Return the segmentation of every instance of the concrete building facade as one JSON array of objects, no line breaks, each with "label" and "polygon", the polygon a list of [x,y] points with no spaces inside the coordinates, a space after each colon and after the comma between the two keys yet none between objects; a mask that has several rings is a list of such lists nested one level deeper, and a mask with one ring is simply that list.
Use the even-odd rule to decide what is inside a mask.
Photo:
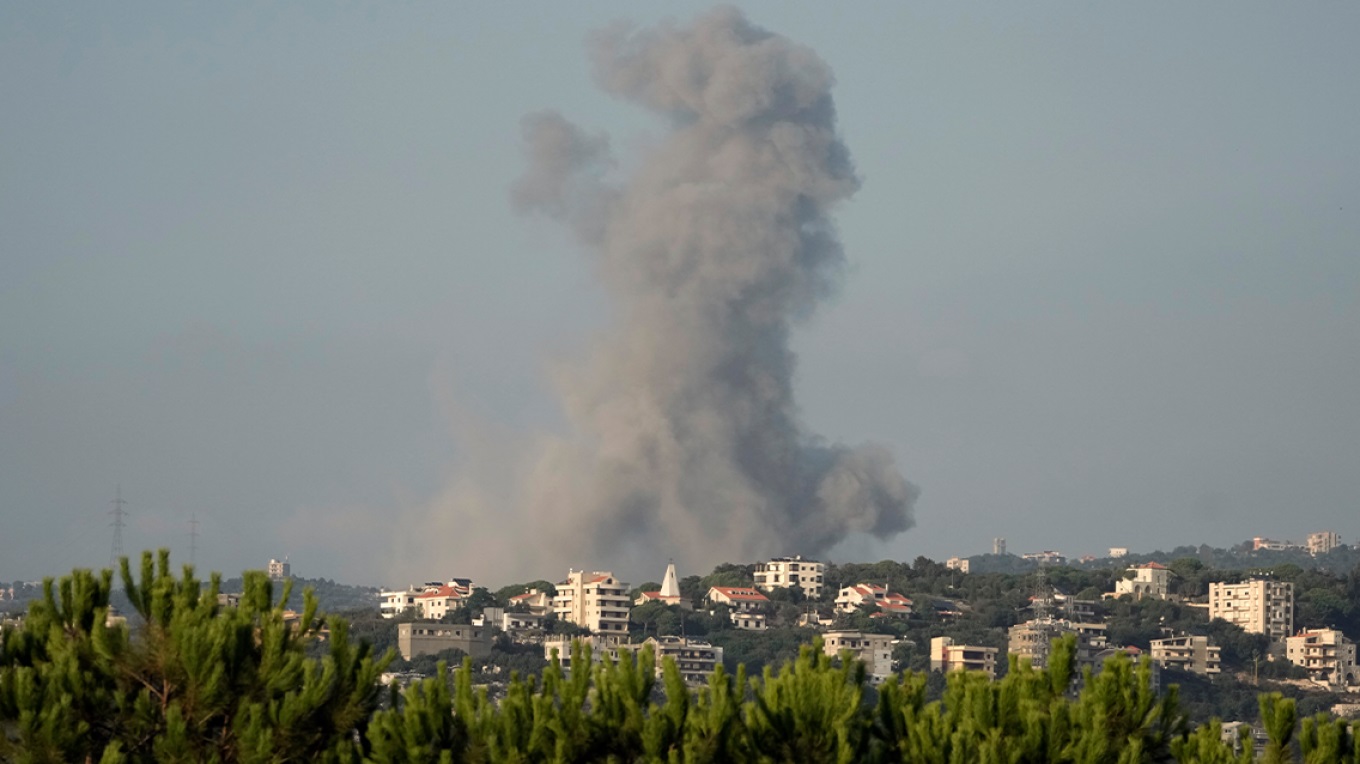
[{"label": "concrete building facade", "polygon": [[994,647],[955,644],[952,638],[944,636],[931,639],[931,671],[947,672],[964,670],[969,671],[982,671],[992,678],[996,677],[996,660],[999,650]]},{"label": "concrete building facade", "polygon": [[1267,635],[1272,641],[1281,642],[1294,632],[1294,591],[1292,583],[1261,579],[1256,579],[1236,584],[1222,583],[1209,583],[1209,619],[1220,618],[1241,627],[1247,632]]},{"label": "concrete building facade", "polygon": [[1102,623],[1085,623],[1050,617],[1043,617],[1012,626],[1009,631],[1008,653],[1029,660],[1035,668],[1045,668],[1052,646],[1052,642],[1069,634],[1075,635],[1077,641],[1076,660],[1078,666],[1096,666],[1098,662],[1097,655],[1107,647],[1106,625]]},{"label": "concrete building facade", "polygon": [[800,588],[808,599],[820,599],[822,593],[826,563],[804,559],[800,556],[775,558],[756,564],[754,579],[757,588],[768,591],[778,588]]},{"label": "concrete building facade", "polygon": [[398,624],[398,649],[404,660],[409,660],[418,656],[437,653],[447,649],[456,648],[475,658],[489,655],[491,647],[491,628],[425,621]]},{"label": "concrete building facade", "polygon": [[1121,578],[1116,582],[1115,597],[1129,594],[1135,599],[1151,598],[1156,599],[1166,599],[1169,592],[1170,569],[1156,562],[1149,562],[1145,564],[1130,566],[1127,570],[1134,574],[1132,578]]},{"label": "concrete building facade", "polygon": [[599,634],[627,634],[630,608],[629,585],[607,571],[590,572],[570,570],[567,579],[557,584],[557,595],[552,598],[552,610],[559,620],[570,622]]},{"label": "concrete building facade", "polygon": [[1164,668],[1176,669],[1204,675],[1212,675],[1221,673],[1220,647],[1210,644],[1208,637],[1195,635],[1176,636],[1151,641],[1151,660]]},{"label": "concrete building facade", "polygon": [[1306,669],[1313,680],[1334,687],[1343,687],[1360,683],[1360,675],[1357,671],[1357,652],[1355,643],[1336,629],[1322,629],[1304,632],[1286,638],[1286,656],[1289,661]]},{"label": "concrete building facade", "polygon": [[852,631],[827,631],[823,637],[823,650],[826,655],[835,657],[846,651],[865,663],[867,673],[872,683],[879,684],[892,675],[892,635],[874,634]]}]

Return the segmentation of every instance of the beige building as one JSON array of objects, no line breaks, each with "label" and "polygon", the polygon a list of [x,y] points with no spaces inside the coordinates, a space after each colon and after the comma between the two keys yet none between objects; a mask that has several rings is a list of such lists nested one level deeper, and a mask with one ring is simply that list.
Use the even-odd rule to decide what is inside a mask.
[{"label": "beige building", "polygon": [[404,660],[410,660],[420,655],[433,654],[456,647],[474,658],[489,655],[491,647],[491,628],[433,622],[398,623],[398,649]]},{"label": "beige building", "polygon": [[698,639],[691,639],[675,636],[662,636],[660,637],[649,637],[639,645],[620,646],[620,649],[642,650],[649,646],[654,650],[656,675],[660,678],[664,671],[664,662],[668,658],[674,661],[683,679],[690,684],[706,684],[714,669],[723,662],[723,648]]},{"label": "beige building", "polygon": [[1149,562],[1145,564],[1130,566],[1127,570],[1134,574],[1132,578],[1121,578],[1116,583],[1115,597],[1130,594],[1135,599],[1149,598],[1166,599],[1169,592],[1170,569],[1156,562]]},{"label": "beige building", "polygon": [[996,676],[996,658],[999,651],[996,647],[991,647],[955,644],[950,637],[942,636],[931,639],[931,670],[944,672],[959,671],[982,671],[992,678]]},{"label": "beige building", "polygon": [[1347,686],[1360,683],[1360,676],[1356,669],[1357,657],[1356,644],[1339,631],[1332,628],[1299,633],[1286,639],[1286,657],[1291,662],[1306,669],[1313,680],[1335,687]]},{"label": "beige building", "polygon": [[955,570],[966,574],[970,572],[970,560],[966,558],[956,557],[951,557],[946,562],[946,569]]},{"label": "beige building", "polygon": [[874,634],[852,631],[827,631],[823,637],[823,650],[826,655],[835,657],[846,651],[865,663],[867,674],[873,684],[879,684],[892,675],[892,635]]},{"label": "beige building", "polygon": [[281,561],[274,559],[270,560],[268,565],[267,572],[269,578],[275,580],[282,580],[291,577],[291,566],[286,557],[285,560]]},{"label": "beige building", "polygon": [[1176,669],[1204,675],[1221,674],[1220,647],[1211,644],[1206,636],[1186,635],[1153,640],[1151,642],[1151,660],[1164,668]]},{"label": "beige building", "polygon": [[1012,626],[1009,630],[1008,652],[1030,661],[1035,668],[1046,668],[1053,641],[1069,634],[1075,635],[1077,642],[1076,659],[1077,665],[1095,667],[1098,663],[1098,655],[1107,645],[1106,624],[1076,622],[1064,619],[1045,617]]},{"label": "beige building", "polygon": [[1334,549],[1340,546],[1340,536],[1336,533],[1329,530],[1310,534],[1307,540],[1307,548],[1310,554],[1315,556],[1327,554]]},{"label": "beige building", "polygon": [[799,587],[809,599],[821,599],[826,563],[804,559],[800,556],[788,557],[774,558],[765,562],[757,563],[754,575],[755,584],[757,588],[768,591],[779,588]]},{"label": "beige building", "polygon": [[420,611],[423,620],[438,621],[450,613],[461,609],[473,591],[469,583],[466,587],[453,584],[445,584],[427,588],[415,597],[415,605]]},{"label": "beige building", "polygon": [[1282,641],[1292,634],[1294,629],[1294,592],[1292,583],[1258,579],[1237,584],[1209,583],[1209,619],[1220,618],[1241,627],[1249,633],[1265,634],[1273,641]]},{"label": "beige building", "polygon": [[559,620],[573,623],[599,634],[627,634],[630,605],[628,584],[621,581],[610,572],[589,572],[570,570],[567,580],[557,584],[557,594],[552,600],[552,610]]}]

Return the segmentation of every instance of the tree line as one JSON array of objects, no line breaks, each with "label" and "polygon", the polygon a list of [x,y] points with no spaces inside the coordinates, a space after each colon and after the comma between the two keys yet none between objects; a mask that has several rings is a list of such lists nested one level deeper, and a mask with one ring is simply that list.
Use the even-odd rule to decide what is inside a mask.
[{"label": "tree line", "polygon": [[[530,762],[904,761],[1221,762],[1253,760],[1255,741],[1246,736],[1224,742],[1217,724],[1190,726],[1175,687],[1154,691],[1148,666],[1117,656],[1096,673],[1074,671],[1074,644],[1060,641],[1044,671],[1014,662],[1002,680],[976,674],[950,674],[939,698],[928,698],[926,675],[905,671],[876,688],[867,684],[862,663],[805,646],[794,660],[755,675],[718,668],[703,688],[688,688],[669,662],[658,677],[651,654],[594,662],[578,643],[569,674],[554,662],[538,677],[513,677],[503,698],[496,701],[474,683],[471,663],[402,689],[381,690],[379,679],[393,654],[375,655],[366,641],[352,642],[346,621],[321,615],[309,593],[296,620],[285,617],[288,583],[279,593],[263,574],[245,574],[239,607],[218,605],[219,576],[202,585],[188,567],[175,577],[166,553],[144,556],[137,576],[124,560],[120,578],[138,620],[134,627],[107,621],[114,574],[78,570],[57,582],[48,580],[21,628],[5,630],[0,646],[0,760],[20,762]],[[1318,715],[1301,719],[1293,701],[1268,693],[1258,700],[1265,731],[1261,752],[1265,761],[1360,762],[1360,726]],[[324,640],[321,655],[308,655],[308,646]]]}]

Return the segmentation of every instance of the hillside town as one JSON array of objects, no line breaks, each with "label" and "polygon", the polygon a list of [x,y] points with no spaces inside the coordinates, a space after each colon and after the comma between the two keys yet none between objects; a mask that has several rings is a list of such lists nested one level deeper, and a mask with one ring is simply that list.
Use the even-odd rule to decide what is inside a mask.
[{"label": "hillside town", "polygon": [[[406,680],[428,671],[439,658],[456,663],[467,655],[493,675],[498,664],[530,674],[555,659],[570,669],[574,646],[587,644],[595,662],[646,649],[675,660],[687,682],[701,684],[717,665],[756,671],[796,656],[799,646],[817,642],[826,655],[862,660],[871,683],[880,683],[902,670],[933,672],[978,671],[996,679],[1016,660],[1044,668],[1055,640],[1074,639],[1078,669],[1099,672],[1109,657],[1123,653],[1152,665],[1155,685],[1179,684],[1188,699],[1202,698],[1206,715],[1251,717],[1250,700],[1236,710],[1224,704],[1251,689],[1278,686],[1320,709],[1348,715],[1360,711],[1360,678],[1355,640],[1360,620],[1360,574],[1354,550],[1329,531],[1313,534],[1302,544],[1257,538],[1229,550],[1182,548],[1156,559],[1114,547],[1106,557],[1068,560],[1056,551],[1010,556],[1002,539],[994,540],[991,554],[936,562],[922,557],[911,563],[835,564],[796,555],[720,566],[702,577],[667,564],[656,580],[634,585],[607,569],[569,569],[559,579],[496,586],[455,577],[377,591],[372,632],[400,652]],[[1262,564],[1203,563],[1217,554]]]}]

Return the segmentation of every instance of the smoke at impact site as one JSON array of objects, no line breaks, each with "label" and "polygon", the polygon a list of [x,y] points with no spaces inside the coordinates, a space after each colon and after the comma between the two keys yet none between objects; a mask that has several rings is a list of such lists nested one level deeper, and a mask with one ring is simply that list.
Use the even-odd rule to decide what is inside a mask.
[{"label": "smoke at impact site", "polygon": [[451,564],[483,575],[556,576],[567,566],[647,571],[671,557],[689,573],[704,573],[718,563],[786,554],[820,555],[853,533],[888,538],[911,527],[917,489],[900,475],[887,448],[828,444],[802,427],[792,391],[796,360],[789,334],[833,288],[846,260],[829,213],[859,187],[849,152],[837,134],[831,70],[813,51],[751,24],[736,10],[723,8],[684,26],[671,24],[640,30],[619,26],[599,32],[588,41],[597,83],[610,94],[661,118],[665,132],[621,178],[606,135],[577,126],[551,110],[530,115],[522,122],[528,166],[510,193],[517,211],[558,221],[577,238],[611,302],[613,321],[593,342],[588,354],[553,377],[568,428],[534,437],[514,454],[510,479],[497,488],[478,477],[476,455],[426,508],[429,532],[406,540],[406,560],[442,570]]}]

